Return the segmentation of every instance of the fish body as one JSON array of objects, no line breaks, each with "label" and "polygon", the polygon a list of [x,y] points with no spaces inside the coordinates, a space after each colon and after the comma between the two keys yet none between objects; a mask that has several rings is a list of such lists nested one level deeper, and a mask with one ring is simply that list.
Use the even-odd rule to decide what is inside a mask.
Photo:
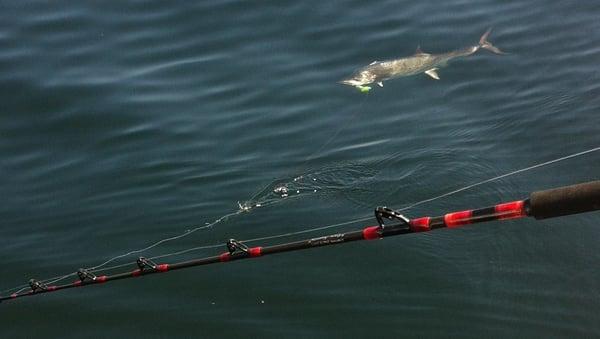
[{"label": "fish body", "polygon": [[398,59],[383,61],[375,61],[368,65],[360,69],[350,78],[340,81],[340,83],[357,87],[375,83],[383,88],[383,81],[394,78],[414,75],[424,73],[439,81],[437,70],[441,67],[446,66],[449,61],[456,58],[469,56],[475,53],[482,48],[497,54],[505,54],[490,43],[487,39],[492,29],[488,29],[482,36],[478,44],[461,49],[445,53],[437,54],[424,53],[419,47],[414,55],[407,57]]}]

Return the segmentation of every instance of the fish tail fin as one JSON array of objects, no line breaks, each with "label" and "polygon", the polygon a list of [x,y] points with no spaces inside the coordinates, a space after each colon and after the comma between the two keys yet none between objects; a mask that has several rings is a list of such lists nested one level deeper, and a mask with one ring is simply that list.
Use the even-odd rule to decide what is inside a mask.
[{"label": "fish tail fin", "polygon": [[489,28],[481,37],[479,41],[479,47],[486,49],[496,54],[507,54],[490,43],[487,39],[490,34],[493,28]]}]

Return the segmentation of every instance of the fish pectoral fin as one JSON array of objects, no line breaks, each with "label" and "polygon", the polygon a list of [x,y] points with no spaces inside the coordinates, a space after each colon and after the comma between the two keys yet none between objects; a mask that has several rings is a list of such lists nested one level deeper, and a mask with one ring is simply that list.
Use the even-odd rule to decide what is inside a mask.
[{"label": "fish pectoral fin", "polygon": [[432,78],[437,80],[441,80],[440,79],[436,71],[437,71],[438,68],[433,68],[426,71],[424,72]]},{"label": "fish pectoral fin", "polygon": [[375,64],[379,61],[375,60],[368,65],[371,65]]},{"label": "fish pectoral fin", "polygon": [[381,82],[377,82],[377,86],[378,85],[381,87],[383,87],[383,82],[379,81]]}]

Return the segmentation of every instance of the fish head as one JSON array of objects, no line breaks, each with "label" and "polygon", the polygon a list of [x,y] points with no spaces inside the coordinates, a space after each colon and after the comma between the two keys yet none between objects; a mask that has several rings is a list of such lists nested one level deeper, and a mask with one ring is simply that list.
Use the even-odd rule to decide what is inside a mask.
[{"label": "fish head", "polygon": [[377,76],[373,73],[367,70],[363,70],[356,73],[350,78],[339,81],[339,83],[352,86],[363,86],[372,83],[376,80]]},{"label": "fish head", "polygon": [[366,84],[368,84],[364,82],[357,79],[352,78],[348,79],[345,79],[338,82],[341,84],[353,86],[361,86]]}]

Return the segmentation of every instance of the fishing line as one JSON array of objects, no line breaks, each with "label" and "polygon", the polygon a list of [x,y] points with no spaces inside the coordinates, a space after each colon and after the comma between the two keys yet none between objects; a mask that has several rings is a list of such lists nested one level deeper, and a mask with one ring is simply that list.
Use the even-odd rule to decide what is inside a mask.
[{"label": "fishing line", "polygon": [[[99,269],[114,261],[134,254],[141,253],[167,242],[183,238],[200,230],[211,228],[217,224],[226,220],[231,217],[244,212],[241,208],[240,210],[224,215],[210,223],[200,226],[195,227],[175,236],[162,239],[148,246],[141,249],[129,251],[129,252],[115,256],[98,265],[92,267],[86,268],[86,270],[93,271],[99,271]],[[49,278],[41,281],[47,284],[52,284],[73,276],[76,276],[76,271],[68,274]],[[8,289],[10,290],[1,291],[2,294],[21,288],[20,292],[27,288],[30,285],[25,285]],[[129,263],[110,267],[104,269],[112,269],[131,264]]]},{"label": "fishing line", "polygon": [[353,121],[356,115],[363,109],[367,99],[368,95],[367,93],[362,99],[356,110],[352,113],[348,119],[344,119],[344,122],[328,140],[323,144],[314,152],[305,158],[303,162],[299,167],[301,167],[307,163],[308,161],[312,160],[314,156],[318,154],[326,147],[333,142],[342,131],[347,127],[349,123]]},{"label": "fishing line", "polygon": [[500,175],[496,177],[472,184],[456,190],[442,194],[438,196],[420,201],[398,210],[401,211],[406,210],[428,202],[429,202],[445,197],[470,189],[474,187],[478,186],[497,180],[520,173],[542,167],[579,156],[587,154],[596,151],[600,150],[600,146],[594,148],[562,157],[541,163]]},{"label": "fishing line", "polygon": [[[538,168],[543,167],[600,150],[600,146],[565,156],[544,162],[536,164],[500,175],[462,187],[458,189],[416,202],[412,203],[407,206],[395,210],[404,212],[417,206],[456,194],[490,182],[496,181],[501,179]],[[298,231],[244,240],[241,242],[252,242],[276,239],[277,238],[287,237],[334,228],[354,223],[366,221],[372,219],[372,215],[329,225],[306,229]],[[153,258],[162,258],[192,251],[195,249],[186,250],[163,255]],[[223,244],[217,244],[213,245],[199,247],[198,249],[223,247]]]},{"label": "fishing line", "polygon": [[[291,196],[287,193],[286,183],[276,187],[276,185],[283,180],[276,179],[266,185],[242,204],[239,205],[248,209],[272,204],[281,200],[280,198],[287,198]],[[297,167],[296,173],[305,171],[306,165],[308,162],[314,159],[316,155],[318,155],[337,138],[342,131],[346,129],[360,111],[362,111],[367,100],[368,92],[362,99],[356,109],[350,114],[349,118],[343,120],[343,122],[331,136],[315,151],[306,156],[302,162]],[[271,193],[273,193],[273,186],[276,190],[279,187],[286,189],[285,195],[280,195],[279,199],[272,200],[265,197],[255,202],[255,198],[265,195],[267,196]],[[298,182],[308,175],[302,174],[294,177],[293,178],[292,182]],[[300,193],[300,190],[291,190],[291,193]]]},{"label": "fishing line", "polygon": [[[333,228],[365,221],[372,219],[372,216],[369,216],[339,223],[291,232],[269,236],[241,240],[241,242],[246,243],[261,241],[294,236],[307,233],[315,232],[321,230]],[[219,248],[223,248],[223,243],[219,243],[217,244],[194,247],[182,250],[176,252],[168,253],[147,258],[153,260],[154,260],[183,254],[199,250]],[[112,270],[123,267],[131,266],[137,263],[133,261],[131,262],[125,263],[108,267],[104,267],[100,269],[86,268],[86,270],[94,273]],[[65,279],[71,276],[75,276],[77,273],[71,273],[63,276],[42,280],[46,283],[52,284]],[[30,285],[23,285],[28,287]],[[56,279],[58,280],[51,280]]]},{"label": "fishing line", "polygon": [[244,211],[238,210],[238,211],[231,213],[225,215],[217,219],[211,223],[207,224],[203,226],[199,226],[185,232],[179,235],[163,239],[156,242],[146,247],[141,249],[135,250],[113,257],[98,265],[88,268],[88,270],[95,270],[107,265],[112,262],[121,258],[126,257],[130,255],[144,252],[162,244],[167,242],[176,240],[188,236],[196,231],[209,228],[231,217],[239,214]]},{"label": "fishing line", "polygon": [[[250,204],[245,203],[243,204],[238,201],[239,210],[229,213],[219,218],[212,222],[205,225],[196,227],[181,234],[175,236],[162,239],[148,246],[141,249],[129,251],[129,252],[115,256],[98,265],[86,269],[90,271],[94,271],[99,269],[116,260],[135,254],[141,253],[165,243],[183,238],[199,230],[210,228],[217,224],[222,222],[233,216],[246,212],[253,208],[271,205],[276,201],[257,202]],[[306,157],[299,167],[304,166],[314,155],[319,153],[328,145],[335,140],[338,135],[343,131],[363,107],[366,101],[366,95],[361,101],[357,109],[351,114],[350,118],[345,120],[345,123],[341,125],[333,135],[313,153]],[[277,181],[273,181],[251,197],[250,202],[259,195],[276,182]],[[294,180],[295,181],[303,176],[295,177]]]},{"label": "fishing line", "polygon": [[[263,201],[253,202],[254,199],[262,194],[280,180],[275,180],[264,187],[251,197],[248,201],[243,204],[238,201],[239,210],[225,215],[206,225],[196,227],[181,234],[174,236],[162,239],[146,247],[139,249],[130,251],[113,257],[100,264],[85,269],[91,272],[98,272],[122,267],[132,264],[129,263],[108,267],[106,265],[119,259],[144,252],[165,243],[186,237],[193,233],[203,229],[208,229],[226,220],[230,217],[249,211],[254,208],[265,207],[279,202],[281,198],[277,199],[268,199]],[[343,124],[339,127],[333,135],[314,152],[307,156],[298,167],[301,168],[315,156],[320,153],[323,149],[333,142],[337,137],[363,108],[366,101],[366,95],[362,99],[356,110],[351,114],[349,119],[345,119]],[[196,247],[195,248],[172,253],[155,257],[149,259],[156,259],[181,254],[200,249],[214,248],[222,245]],[[43,281],[44,283],[51,284],[58,282],[72,276],[76,275],[76,273],[71,273],[66,275],[54,277]],[[299,181],[303,176],[303,174],[294,178],[293,181]],[[291,198],[298,197],[296,194],[285,198]],[[280,235],[274,238],[286,236],[286,235]],[[256,240],[247,240],[251,242]],[[313,231],[319,230],[315,228]],[[27,284],[22,287],[27,287]]]},{"label": "fishing line", "polygon": [[[181,234],[175,236],[162,239],[146,247],[139,249],[130,251],[113,257],[98,265],[85,269],[91,271],[96,271],[114,261],[134,254],[142,253],[165,243],[183,238],[199,230],[210,228],[217,224],[222,222],[233,216],[246,212],[253,208],[271,205],[277,201],[273,201],[257,202],[253,203],[252,201],[270,187],[277,181],[273,181],[255,194],[245,203],[243,204],[238,201],[239,210],[229,213],[219,218],[212,222],[205,225],[196,227]],[[358,108],[351,115],[349,119],[344,119],[345,123],[341,125],[333,135],[313,153],[306,157],[299,167],[304,166],[314,155],[319,153],[327,146],[337,138],[337,137],[347,126],[354,118],[359,111],[361,111],[366,101],[366,95],[361,101]],[[56,282],[69,276],[65,276],[63,277],[55,277],[59,279],[51,282]],[[303,176],[299,176],[293,179],[296,181]]]},{"label": "fishing line", "polygon": [[[529,166],[518,170],[513,171],[465,186],[458,189],[416,202],[401,208],[397,211],[405,211],[420,205],[453,195],[473,188],[494,181],[521,173],[543,167],[577,157],[592,153],[600,150],[600,146],[590,149]],[[252,242],[270,240],[278,238],[289,237],[307,233],[325,230],[368,220],[372,219],[372,215],[334,224],[274,235],[244,240],[241,242]],[[195,247],[176,252],[164,254],[150,258],[151,259],[156,259],[168,257],[203,249],[210,249],[222,247],[223,243],[219,244]],[[109,261],[102,264],[94,266],[96,269],[91,268],[96,272],[128,266],[136,262],[127,263],[100,269],[102,265],[106,265]],[[43,280],[46,283],[54,283],[76,275],[76,273],[70,273],[65,275]],[[0,293],[4,294],[18,289],[17,293],[22,292],[30,286],[28,285],[22,285],[5,290]],[[207,225],[200,227],[182,235],[177,237],[177,239],[197,230],[206,228],[211,226]],[[226,217],[221,217],[216,221],[222,221]],[[239,214],[239,211],[228,216]],[[118,256],[123,257],[124,255]],[[136,251],[131,251],[137,253]]]}]

